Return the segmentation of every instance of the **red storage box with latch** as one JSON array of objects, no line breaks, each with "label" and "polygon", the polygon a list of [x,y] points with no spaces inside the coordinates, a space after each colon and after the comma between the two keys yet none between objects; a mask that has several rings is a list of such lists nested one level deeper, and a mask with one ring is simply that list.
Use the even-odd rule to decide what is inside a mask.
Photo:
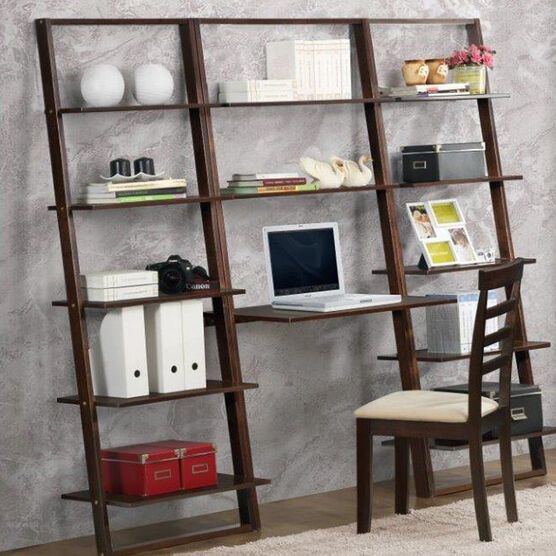
[{"label": "red storage box with latch", "polygon": [[217,485],[216,455],[216,448],[212,443],[181,440],[167,440],[157,442],[150,444],[153,446],[175,450],[179,457],[181,481],[181,489],[188,490],[212,486]]},{"label": "red storage box with latch", "polygon": [[158,446],[154,443],[125,446],[102,450],[102,466],[104,491],[111,493],[130,495],[149,496],[177,491],[181,489],[179,451],[170,447]]}]

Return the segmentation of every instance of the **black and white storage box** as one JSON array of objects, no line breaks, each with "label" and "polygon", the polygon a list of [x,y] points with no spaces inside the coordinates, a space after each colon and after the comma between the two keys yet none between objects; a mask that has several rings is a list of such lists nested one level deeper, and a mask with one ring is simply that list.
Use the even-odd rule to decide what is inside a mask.
[{"label": "black and white storage box", "polygon": [[[511,426],[511,432],[512,436],[517,436],[535,432],[541,431],[543,427],[543,420],[541,396],[541,390],[539,386],[535,385],[512,383],[511,388],[510,405],[511,417],[512,421]],[[499,386],[498,382],[483,382],[482,396],[498,401],[499,397]],[[435,388],[435,391],[463,393],[468,393],[468,383]],[[453,445],[462,444],[463,442],[455,440],[436,439],[436,444],[443,445]],[[483,437],[484,440],[492,440],[498,438],[498,433],[496,429],[487,433]]]},{"label": "black and white storage box", "polygon": [[485,156],[485,142],[469,142],[465,143],[407,146],[401,147],[403,174],[403,181],[409,183],[456,179],[464,179],[484,177],[486,173]]}]

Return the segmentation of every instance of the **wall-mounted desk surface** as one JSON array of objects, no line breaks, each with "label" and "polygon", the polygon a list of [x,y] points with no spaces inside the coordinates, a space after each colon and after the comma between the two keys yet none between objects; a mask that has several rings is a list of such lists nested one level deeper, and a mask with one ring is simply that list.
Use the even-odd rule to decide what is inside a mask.
[{"label": "wall-mounted desk surface", "polygon": [[326,312],[291,311],[278,309],[274,309],[271,305],[264,305],[239,308],[235,309],[236,323],[262,321],[267,322],[288,323],[353,316],[374,313],[389,312],[422,307],[452,303],[456,301],[454,297],[440,296],[403,296],[401,303],[394,303],[363,307],[354,309]]}]

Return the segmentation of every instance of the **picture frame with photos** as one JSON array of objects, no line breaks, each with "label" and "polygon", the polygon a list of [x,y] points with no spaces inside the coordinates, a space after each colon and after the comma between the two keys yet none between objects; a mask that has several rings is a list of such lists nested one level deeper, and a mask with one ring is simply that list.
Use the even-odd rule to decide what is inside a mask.
[{"label": "picture frame with photos", "polygon": [[420,244],[424,259],[428,267],[455,265],[471,265],[481,262],[475,249],[467,228],[465,216],[457,199],[451,198],[426,201],[421,201],[406,203],[406,209],[414,232]]}]

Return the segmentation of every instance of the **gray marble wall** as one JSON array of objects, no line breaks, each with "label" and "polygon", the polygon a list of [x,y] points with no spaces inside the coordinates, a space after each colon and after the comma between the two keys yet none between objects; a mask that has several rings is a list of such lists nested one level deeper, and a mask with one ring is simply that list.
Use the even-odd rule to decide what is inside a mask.
[{"label": "gray marble wall", "polygon": [[[88,505],[60,501],[60,492],[87,487],[78,409],[55,404],[55,396],[75,392],[67,314],[49,303],[65,295],[55,215],[45,211],[53,196],[33,19],[41,17],[105,17],[260,16],[482,17],[486,40],[499,50],[492,80],[495,91],[511,91],[512,98],[495,102],[504,170],[526,175],[525,181],[508,183],[508,197],[517,254],[539,258],[538,264],[527,268],[524,293],[530,338],[554,341],[556,300],[553,273],[556,263],[554,217],[556,195],[554,74],[555,18],[553,1],[452,0],[415,2],[289,0],[280,2],[177,0],[150,2],[144,0],[1,1],[2,57],[0,61],[2,117],[1,205],[2,235],[0,418],[0,550],[91,533],[92,523]],[[260,382],[260,390],[246,393],[256,475],[273,479],[273,485],[259,490],[262,502],[347,487],[354,484],[354,407],[400,387],[397,365],[376,361],[376,355],[394,351],[391,317],[380,315],[294,325],[241,325],[238,333],[245,379]],[[227,203],[225,211],[234,283],[248,291],[236,301],[239,306],[267,301],[260,227],[270,224],[338,220],[349,289],[385,291],[386,279],[370,275],[370,269],[384,266],[375,196],[362,194],[298,199],[289,198]],[[300,155],[352,157],[368,149],[361,106],[219,109],[213,114],[221,180],[235,171],[293,169]],[[107,160],[119,156],[153,155],[159,168],[185,177],[196,187],[187,115],[177,112],[70,116],[65,119],[72,190],[106,169]],[[198,207],[186,206],[75,215],[83,271],[143,266],[176,251],[201,264],[205,258]],[[55,30],[63,98],[68,103],[78,103],[78,77],[85,67],[102,61],[117,64],[128,74],[142,61],[163,62],[180,78],[176,29],[109,28]],[[103,446],[175,436],[214,440],[219,446],[219,468],[231,470],[223,401],[218,396],[120,411],[99,410]],[[264,77],[263,43],[271,38],[347,36],[345,28],[236,28],[211,26],[203,31],[209,80]],[[392,153],[403,144],[481,139],[474,103],[436,104],[429,106],[386,107],[386,125]],[[398,82],[401,59],[439,56],[465,43],[461,28],[376,28],[375,41],[381,64],[381,83]],[[494,244],[495,239],[487,186],[408,192],[397,197],[401,208],[405,201],[458,195],[466,212],[476,245]],[[117,528],[233,507],[233,496],[224,495],[133,511],[111,511],[112,524]],[[556,421],[556,384],[550,349],[533,354],[537,381],[544,386],[546,422]],[[409,279],[409,290],[420,293],[473,288],[474,273],[456,275]],[[465,365],[422,365],[424,386],[464,380]],[[379,447],[376,453],[377,480],[392,476],[392,451]],[[400,208],[405,260],[415,263],[419,252]],[[433,455],[436,468],[463,464],[463,454]],[[213,331],[208,330],[209,375],[218,376]],[[422,310],[414,312],[418,345],[424,346]],[[99,321],[93,315],[89,325],[93,336]]]}]

